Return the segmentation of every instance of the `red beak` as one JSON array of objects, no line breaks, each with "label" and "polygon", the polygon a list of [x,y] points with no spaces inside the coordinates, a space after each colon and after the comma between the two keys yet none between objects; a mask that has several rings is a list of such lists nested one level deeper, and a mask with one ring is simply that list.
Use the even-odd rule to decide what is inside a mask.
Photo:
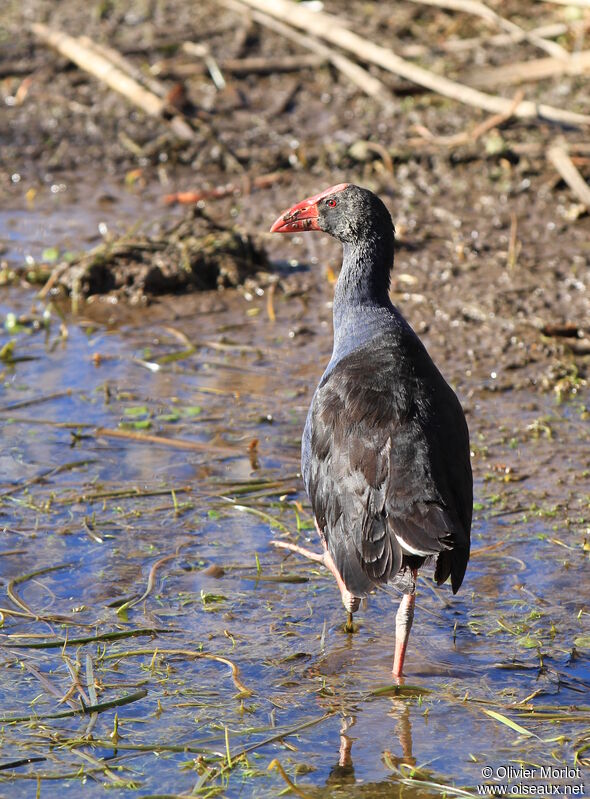
[{"label": "red beak", "polygon": [[337,193],[346,188],[350,184],[342,183],[329,188],[318,194],[304,200],[282,213],[272,226],[270,230],[271,233],[277,232],[281,233],[296,232],[312,230],[321,230],[318,223],[318,203],[330,195]]}]

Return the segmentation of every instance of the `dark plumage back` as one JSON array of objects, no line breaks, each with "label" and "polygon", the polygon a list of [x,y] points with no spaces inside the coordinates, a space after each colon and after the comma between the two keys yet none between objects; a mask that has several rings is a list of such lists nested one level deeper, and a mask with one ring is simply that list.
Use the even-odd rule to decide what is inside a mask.
[{"label": "dark plumage back", "polygon": [[324,377],[314,396],[304,435],[302,458],[305,481],[319,528],[349,591],[356,596],[364,596],[376,586],[394,578],[406,567],[416,568],[432,555],[436,557],[435,579],[440,584],[450,576],[454,593],[460,587],[468,561],[472,502],[472,483],[467,425],[460,404],[409,326],[393,325],[378,332],[372,341],[339,360]]},{"label": "dark plumage back", "polygon": [[469,557],[472,504],[472,483],[468,431],[462,408],[414,332],[391,303],[388,291],[394,252],[394,232],[391,217],[385,205],[372,192],[351,184],[341,184],[317,196],[317,227],[343,242],[344,258],[334,297],[334,351],[329,365],[315,393],[307,419],[302,445],[303,475],[319,529],[348,590],[356,597],[365,595],[376,586],[398,577],[407,568],[416,568],[429,558],[436,558],[435,578],[440,584],[450,577],[454,592],[460,587]]}]

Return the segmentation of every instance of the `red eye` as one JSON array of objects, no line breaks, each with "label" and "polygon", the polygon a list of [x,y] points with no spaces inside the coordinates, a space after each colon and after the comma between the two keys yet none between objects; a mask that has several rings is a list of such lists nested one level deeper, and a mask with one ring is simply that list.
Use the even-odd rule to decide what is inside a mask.
[{"label": "red eye", "polygon": [[332,208],[336,207],[337,203],[338,202],[334,199],[332,198],[327,200],[327,205]]}]

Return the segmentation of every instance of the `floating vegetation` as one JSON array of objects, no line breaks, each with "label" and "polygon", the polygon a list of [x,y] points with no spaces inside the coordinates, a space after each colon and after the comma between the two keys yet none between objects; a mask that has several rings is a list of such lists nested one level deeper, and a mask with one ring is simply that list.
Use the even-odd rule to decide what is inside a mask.
[{"label": "floating vegetation", "polygon": [[[543,461],[556,458],[556,442],[569,441],[568,463],[582,475],[587,440],[567,402],[556,409],[550,397],[523,416],[515,416],[506,397],[495,396],[484,450],[475,459],[479,501],[469,576],[472,593],[456,599],[432,587],[428,575],[420,582],[417,609],[422,621],[404,685],[389,684],[394,596],[379,591],[359,613],[355,635],[344,634],[339,599],[325,570],[271,547],[273,537],[315,547],[315,529],[298,480],[298,431],[289,412],[306,380],[309,355],[293,349],[289,384],[275,367],[283,345],[257,347],[254,328],[237,343],[215,327],[240,318],[237,313],[172,329],[168,327],[131,328],[117,340],[116,357],[94,357],[106,349],[101,331],[88,336],[72,326],[64,350],[83,370],[83,379],[64,388],[62,364],[34,337],[29,350],[44,366],[44,385],[8,391],[0,411],[5,447],[23,455],[9,481],[0,486],[0,511],[5,529],[1,557],[4,599],[0,603],[1,780],[10,792],[69,784],[93,797],[107,789],[156,797],[165,789],[196,796],[278,795],[284,790],[310,796],[332,796],[334,779],[343,791],[348,758],[372,797],[403,790],[460,797],[470,795],[496,741],[507,739],[511,756],[535,762],[585,763],[589,757],[588,611],[584,601],[588,519],[586,498],[575,479],[566,493],[545,476]],[[473,754],[455,767],[445,765],[439,740]],[[291,321],[278,315],[267,327],[272,340],[288,331]],[[160,367],[157,371],[135,368],[137,352]],[[35,361],[14,364],[23,384]],[[253,466],[248,445],[257,440],[258,462]],[[148,419],[150,430],[120,426]],[[572,577],[578,580],[577,595],[569,597]],[[498,413],[507,420],[498,437]]]},{"label": "floating vegetation", "polygon": [[240,286],[244,280],[268,269],[268,261],[264,250],[251,236],[214,222],[202,211],[196,208],[186,214],[182,220],[173,223],[156,233],[141,233],[134,229],[117,238],[109,238],[89,252],[56,264],[42,291],[42,296],[66,291],[75,308],[82,298],[105,293],[115,293],[135,303],[144,302],[151,296],[190,290],[207,290]]}]

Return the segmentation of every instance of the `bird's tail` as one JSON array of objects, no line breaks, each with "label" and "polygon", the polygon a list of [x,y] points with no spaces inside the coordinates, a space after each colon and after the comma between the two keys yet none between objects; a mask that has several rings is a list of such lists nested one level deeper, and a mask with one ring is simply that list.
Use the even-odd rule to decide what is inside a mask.
[{"label": "bird's tail", "polygon": [[381,516],[374,518],[368,528],[364,530],[358,542],[352,535],[332,537],[328,543],[330,553],[347,588],[354,597],[365,597],[377,586],[385,583],[399,572],[402,564],[402,551],[394,536],[390,535],[386,519]]},{"label": "bird's tail", "polygon": [[450,576],[453,593],[456,594],[462,584],[469,558],[469,549],[462,547],[454,547],[456,548],[442,551],[438,556],[435,569],[434,578],[438,586],[442,585]]}]

